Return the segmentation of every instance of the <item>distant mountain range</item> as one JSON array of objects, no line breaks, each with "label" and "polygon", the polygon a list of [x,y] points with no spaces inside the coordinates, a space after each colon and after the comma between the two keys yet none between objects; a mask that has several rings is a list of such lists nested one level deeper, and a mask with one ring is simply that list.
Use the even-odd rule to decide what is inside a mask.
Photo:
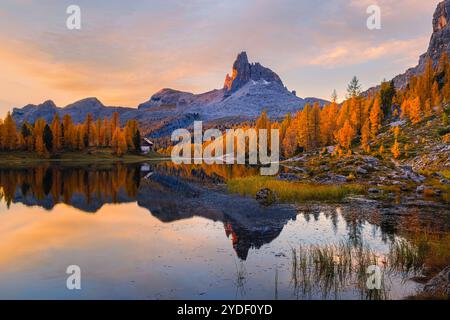
[{"label": "distant mountain range", "polygon": [[289,112],[295,112],[302,109],[306,103],[313,103],[318,102],[322,105],[329,101],[315,98],[308,98],[304,99],[297,97],[295,91],[291,92],[285,87],[280,77],[274,72],[258,63],[250,64],[246,52],[241,52],[233,65],[232,75],[227,75],[223,88],[214,90],[201,94],[195,94],[167,88],[161,90],[155,94],[147,101],[134,108],[104,106],[97,98],[87,98],[61,108],[57,106],[50,100],[38,105],[30,105],[13,109],[13,117],[19,124],[26,120],[31,123],[42,117],[49,123],[57,112],[61,116],[68,114],[78,123],[84,121],[89,111],[96,118],[110,117],[114,112],[118,112],[120,119],[124,122],[130,119],[137,119],[149,135],[157,137],[167,135],[177,128],[190,126],[194,120],[215,121],[236,121],[253,120],[265,110],[271,118],[279,118],[284,116]]}]

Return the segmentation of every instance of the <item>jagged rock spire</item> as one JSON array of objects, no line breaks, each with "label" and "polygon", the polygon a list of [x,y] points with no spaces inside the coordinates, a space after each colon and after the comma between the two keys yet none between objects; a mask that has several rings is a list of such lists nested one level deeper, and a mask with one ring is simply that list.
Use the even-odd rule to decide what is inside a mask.
[{"label": "jagged rock spire", "polygon": [[233,65],[233,71],[231,77],[228,73],[225,79],[224,88],[226,93],[230,94],[238,90],[251,80],[257,81],[262,80],[269,82],[275,82],[283,86],[283,84],[279,76],[271,70],[262,66],[258,63],[250,64],[248,58],[247,53],[244,51],[237,55],[237,57]]}]

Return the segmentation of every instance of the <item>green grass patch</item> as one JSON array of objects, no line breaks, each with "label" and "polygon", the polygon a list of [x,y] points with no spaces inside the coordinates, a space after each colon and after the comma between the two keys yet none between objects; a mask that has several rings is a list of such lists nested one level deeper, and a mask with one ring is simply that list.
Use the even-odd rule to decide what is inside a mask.
[{"label": "green grass patch", "polygon": [[330,185],[324,185],[305,183],[282,181],[272,177],[255,176],[251,177],[232,179],[227,182],[228,191],[232,193],[237,193],[241,195],[254,197],[258,191],[266,187],[276,193],[280,201],[290,203],[309,201],[321,201],[334,200],[338,201],[351,194],[363,194],[367,191],[364,186],[356,184]]}]

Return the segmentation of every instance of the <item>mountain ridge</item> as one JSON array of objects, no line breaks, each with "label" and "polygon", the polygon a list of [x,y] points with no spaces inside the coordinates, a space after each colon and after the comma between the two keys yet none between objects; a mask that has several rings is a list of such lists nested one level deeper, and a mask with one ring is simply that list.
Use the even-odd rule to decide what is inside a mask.
[{"label": "mountain ridge", "polygon": [[[404,89],[407,85],[412,77],[423,73],[428,59],[431,59],[434,67],[438,64],[441,57],[445,53],[450,57],[450,0],[444,0],[438,4],[433,14],[432,25],[433,30],[426,53],[421,54],[417,65],[408,69],[403,73],[396,76],[391,80],[397,89]],[[380,85],[369,88],[364,94],[376,92],[380,89]]]},{"label": "mountain ridge", "polygon": [[[174,130],[180,126],[188,127],[195,120],[211,121],[224,118],[229,119],[238,118],[255,119],[265,110],[271,118],[279,118],[290,112],[294,113],[302,109],[306,103],[318,103],[323,105],[329,101],[315,98],[304,99],[297,97],[295,91],[291,92],[284,85],[280,77],[270,69],[263,66],[259,63],[250,63],[246,51],[239,53],[233,65],[232,75],[227,74],[222,88],[198,94],[167,88],[162,89],[151,96],[149,100],[140,104],[135,108],[115,106],[106,106],[98,99],[94,97],[83,99],[72,103],[64,107],[58,107],[51,99],[37,105],[29,104],[21,108],[13,108],[13,118],[19,123],[26,121],[32,123],[41,117],[49,123],[57,112],[61,116],[69,113],[76,124],[85,121],[87,113],[92,113],[95,119],[101,117],[111,117],[113,112],[117,112],[122,122],[132,119],[138,120],[142,126],[154,132],[153,127],[157,128],[167,126]],[[176,126],[170,125],[170,121],[175,122]]]}]

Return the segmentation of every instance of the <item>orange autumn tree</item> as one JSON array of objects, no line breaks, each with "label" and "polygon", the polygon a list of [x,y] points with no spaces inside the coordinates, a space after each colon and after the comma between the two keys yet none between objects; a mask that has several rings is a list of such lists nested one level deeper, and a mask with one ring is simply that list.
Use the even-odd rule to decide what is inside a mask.
[{"label": "orange autumn tree", "polygon": [[400,151],[400,146],[397,139],[396,138],[394,144],[391,149],[392,154],[395,159],[399,158],[400,154],[401,154]]},{"label": "orange autumn tree", "polygon": [[0,124],[0,148],[3,150],[10,151],[14,150],[17,146],[18,142],[18,138],[16,124],[13,118],[12,117],[10,112],[8,112],[2,124]]},{"label": "orange autumn tree", "polygon": [[409,103],[408,115],[412,123],[415,124],[419,123],[422,119],[422,110],[419,97],[415,97],[415,98],[410,100]]},{"label": "orange autumn tree", "polygon": [[380,103],[379,98],[376,98],[370,112],[370,125],[371,139],[375,139],[380,129],[383,116]]},{"label": "orange autumn tree", "polygon": [[125,135],[124,131],[117,127],[112,139],[112,145],[113,151],[117,156],[121,156],[127,152],[128,145],[127,144]]},{"label": "orange autumn tree", "polygon": [[339,145],[346,149],[350,149],[352,141],[354,138],[356,134],[356,130],[351,126],[350,121],[351,120],[347,120],[342,128],[338,131],[337,138]]},{"label": "orange autumn tree", "polygon": [[362,128],[361,137],[361,145],[363,149],[366,153],[369,153],[370,151],[370,144],[369,146],[370,140],[370,135],[371,137],[370,128],[370,121],[366,120]]},{"label": "orange autumn tree", "polygon": [[75,124],[69,114],[64,115],[61,122],[59,113],[55,113],[49,125],[43,118],[38,119],[32,124],[26,121],[22,123],[18,131],[17,124],[9,112],[4,120],[0,118],[0,151],[12,151],[23,150],[36,153],[42,156],[65,151],[84,150],[89,147],[111,147],[113,140],[111,134],[111,123],[116,127],[116,131],[121,133],[116,136],[115,145],[115,153],[121,155],[129,151],[140,152],[140,130],[137,120],[132,120],[128,121],[126,127],[121,130],[118,114],[113,115],[111,122],[106,118],[104,120],[98,119],[95,122],[92,114],[87,114],[85,122],[80,124]]},{"label": "orange autumn tree", "polygon": [[60,121],[59,114],[55,113],[51,126],[52,133],[53,139],[53,152],[55,152],[59,151],[62,147],[62,135],[63,135],[61,126]]}]

